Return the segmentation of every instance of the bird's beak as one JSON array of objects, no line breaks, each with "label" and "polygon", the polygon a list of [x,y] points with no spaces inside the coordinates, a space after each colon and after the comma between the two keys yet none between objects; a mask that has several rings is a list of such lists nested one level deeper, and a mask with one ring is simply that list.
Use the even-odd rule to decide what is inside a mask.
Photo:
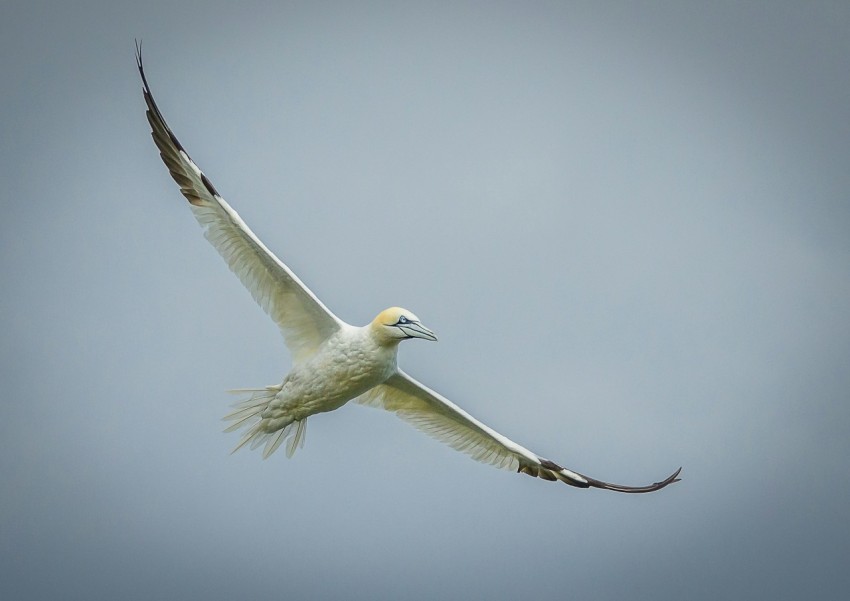
[{"label": "bird's beak", "polygon": [[415,338],[419,338],[432,341],[437,341],[437,337],[434,332],[417,322],[411,322],[398,326],[408,337]]}]

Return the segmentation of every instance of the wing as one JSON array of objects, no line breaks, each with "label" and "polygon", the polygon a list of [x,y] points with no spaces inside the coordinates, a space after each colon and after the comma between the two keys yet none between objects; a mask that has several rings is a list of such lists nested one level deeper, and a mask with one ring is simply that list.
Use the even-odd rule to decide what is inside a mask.
[{"label": "wing", "polygon": [[295,361],[310,355],[326,339],[340,328],[342,323],[300,280],[295,274],[266,247],[218,193],[212,184],[191,159],[166,123],[153,97],[144,72],[141,55],[141,46],[137,43],[137,65],[142,79],[144,99],[147,105],[147,117],[152,129],[152,136],[160,152],[160,156],[189,203],[193,213],[203,228],[205,236],[221,255],[256,301],[278,325]]},{"label": "wing", "polygon": [[592,487],[627,493],[643,493],[659,490],[679,480],[680,468],[666,479],[646,486],[634,487],[603,482],[562,467],[552,461],[542,458],[491,429],[448,400],[400,370],[385,382],[358,398],[358,402],[391,411],[426,433],[448,444],[453,448],[468,454],[478,461],[552,481],[559,480],[573,486],[584,488]]}]

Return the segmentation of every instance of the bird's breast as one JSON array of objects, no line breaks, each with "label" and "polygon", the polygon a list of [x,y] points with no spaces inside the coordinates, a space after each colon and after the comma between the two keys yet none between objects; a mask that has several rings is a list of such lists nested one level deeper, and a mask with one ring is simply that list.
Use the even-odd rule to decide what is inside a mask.
[{"label": "bird's breast", "polygon": [[396,360],[395,349],[387,349],[373,343],[366,337],[344,332],[339,336],[329,339],[314,356],[307,361],[295,366],[285,381],[282,393],[312,412],[333,410],[384,381],[396,371]]}]

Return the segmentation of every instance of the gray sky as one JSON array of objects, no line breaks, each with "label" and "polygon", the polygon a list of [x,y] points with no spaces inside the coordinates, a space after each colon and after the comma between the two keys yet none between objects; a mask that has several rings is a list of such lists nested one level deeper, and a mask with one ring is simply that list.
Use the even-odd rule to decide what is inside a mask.
[{"label": "gray sky", "polygon": [[[12,599],[461,598],[516,599],[841,599],[850,585],[850,392],[850,6],[846,3],[304,3],[92,3],[17,3],[0,11],[2,237],[0,241],[0,370],[4,392],[0,425],[0,597]],[[407,342],[399,359],[406,369],[509,437],[569,467],[601,479],[632,484],[652,482],[682,464],[684,481],[658,494],[630,496],[572,489],[479,465],[386,413],[354,405],[310,419],[306,447],[293,458],[230,451],[238,437],[221,433],[231,388],[278,383],[290,361],[276,330],[205,240],[152,146],[133,58],[133,37],[143,38],[148,76],[164,114],[193,157],[263,240],[344,320],[364,324],[387,305],[406,305],[440,334],[440,343]]]}]

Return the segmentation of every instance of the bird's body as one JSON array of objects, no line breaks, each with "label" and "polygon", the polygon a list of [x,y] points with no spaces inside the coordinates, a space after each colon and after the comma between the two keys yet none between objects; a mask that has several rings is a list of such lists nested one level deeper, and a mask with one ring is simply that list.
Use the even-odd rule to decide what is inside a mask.
[{"label": "bird's body", "polygon": [[[385,381],[397,371],[397,354],[399,339],[380,337],[379,324],[373,323],[363,327],[356,327],[345,324],[320,345],[313,355],[295,363],[280,385],[254,390],[247,400],[237,404],[237,409],[224,418],[235,422],[228,430],[235,430],[251,424],[238,447],[250,442],[254,447],[266,443],[265,457],[272,453],[289,433],[294,437],[288,451],[291,456],[297,445],[303,444],[304,427],[301,423],[311,415],[335,410]],[[285,429],[296,423],[297,427]]]},{"label": "bird's body", "polygon": [[142,65],[140,47],[137,47],[137,61],[152,135],[163,160],[191,207],[207,238],[261,306],[277,324],[293,357],[293,366],[280,385],[245,390],[248,394],[225,419],[233,422],[226,431],[244,429],[243,438],[235,448],[264,446],[264,458],[273,453],[285,440],[289,457],[303,444],[306,422],[311,415],[332,411],[355,399],[360,403],[391,411],[420,429],[479,461],[549,480],[558,480],[580,488],[594,487],[623,492],[654,492],[678,480],[679,469],[666,479],[647,486],[631,487],[603,482],[562,467],[539,456],[484,425],[451,402],[399,369],[397,359],[399,342],[414,338],[436,341],[436,336],[410,311],[394,306],[380,312],[371,323],[359,328],[340,320],[304,285],[296,275],[265,246],[220,195],[183,148],[166,123],[151,94]]},{"label": "bird's body", "polygon": [[386,380],[397,368],[397,344],[381,345],[371,333],[371,326],[361,327],[345,327],[331,337],[307,360],[295,364],[284,380],[278,397],[281,407],[292,413],[293,419],[301,419],[313,414],[337,409],[347,402]]}]

